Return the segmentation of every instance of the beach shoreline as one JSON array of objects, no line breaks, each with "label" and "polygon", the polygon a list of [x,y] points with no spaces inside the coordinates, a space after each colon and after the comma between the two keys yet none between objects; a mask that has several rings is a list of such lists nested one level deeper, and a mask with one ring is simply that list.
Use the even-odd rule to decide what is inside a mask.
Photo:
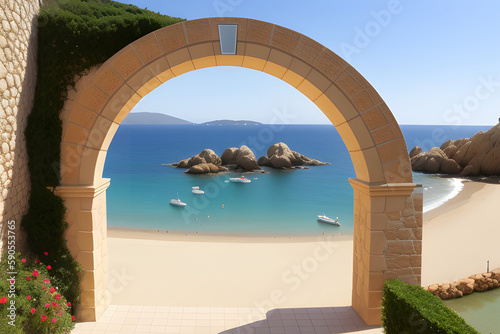
[{"label": "beach shoreline", "polygon": [[177,241],[217,242],[225,242],[260,243],[264,242],[279,243],[314,242],[321,238],[332,237],[336,240],[353,240],[353,234],[338,233],[326,234],[314,234],[306,235],[292,234],[284,235],[237,233],[208,232],[156,229],[135,228],[108,226],[107,231],[109,238],[120,238],[139,239],[154,240]]}]

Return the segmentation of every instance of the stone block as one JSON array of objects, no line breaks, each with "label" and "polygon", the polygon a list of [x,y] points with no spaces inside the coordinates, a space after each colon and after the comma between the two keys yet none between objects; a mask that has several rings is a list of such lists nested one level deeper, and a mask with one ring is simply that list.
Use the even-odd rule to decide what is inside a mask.
[{"label": "stone block", "polygon": [[79,98],[77,102],[84,107],[88,109],[97,113],[100,113],[103,108],[107,102],[110,97],[94,85],[88,85],[85,90]]},{"label": "stone block", "polygon": [[[158,87],[163,83],[153,75],[147,67],[144,67],[127,80],[127,85],[133,90],[141,97],[143,97]],[[122,93],[121,89],[118,93]],[[124,86],[125,90],[127,88]]]},{"label": "stone block", "polygon": [[156,36],[160,44],[162,50],[162,54],[167,54],[173,51],[181,48],[187,45],[186,38],[184,31],[183,25],[182,23],[178,23],[155,31],[154,33]]},{"label": "stone block", "polygon": [[344,92],[349,99],[352,99],[356,96],[362,92],[363,88],[351,77],[347,71],[343,71],[335,81],[335,83],[339,88],[340,90]]},{"label": "stone block", "polygon": [[93,125],[98,115],[97,113],[86,108],[77,103],[73,103],[72,106],[68,121],[79,125],[84,127],[88,129],[92,128]]},{"label": "stone block", "polygon": [[331,84],[331,81],[324,76],[319,72],[313,69],[312,69],[307,76],[297,88],[301,92],[312,101],[316,100]]},{"label": "stone block", "polygon": [[248,20],[247,30],[246,35],[246,41],[250,42],[254,42],[266,45],[269,45],[271,41],[271,34],[273,30],[273,25],[269,23],[260,21],[252,20]]},{"label": "stone block", "polygon": [[303,35],[301,35],[297,43],[294,51],[294,55],[308,64],[315,65],[320,58],[324,51],[325,47],[317,42]]},{"label": "stone block", "polygon": [[201,19],[196,20],[189,20],[183,23],[185,27],[187,38],[188,44],[194,44],[206,41],[211,41],[219,38],[218,33],[214,36],[212,28],[211,20]]},{"label": "stone block", "polygon": [[366,111],[375,107],[374,103],[371,99],[369,95],[366,91],[362,91],[361,93],[354,97],[353,97],[351,101],[356,108],[359,113],[362,113]]},{"label": "stone block", "polygon": [[[409,268],[411,267],[410,258],[410,256],[404,255],[402,255],[396,259],[396,261],[399,267],[404,269]],[[398,271],[395,272],[398,273],[398,277],[400,275]]]},{"label": "stone block", "polygon": [[274,27],[271,44],[278,49],[282,50],[291,54],[293,54],[298,42],[299,38],[300,38],[300,34],[296,32],[286,28],[274,24]]},{"label": "stone block", "polygon": [[143,64],[147,64],[161,56],[163,54],[158,41],[154,33],[151,33],[132,43],[132,44],[136,52],[139,56]]},{"label": "stone block", "polygon": [[109,65],[103,65],[96,74],[96,76],[93,80],[93,83],[100,89],[108,95],[111,96],[124,82],[123,78]]},{"label": "stone block", "polygon": [[111,61],[111,65],[122,78],[126,80],[133,74],[138,71],[142,66],[143,68],[143,63],[134,49],[129,47],[123,49],[117,54],[113,57]]}]

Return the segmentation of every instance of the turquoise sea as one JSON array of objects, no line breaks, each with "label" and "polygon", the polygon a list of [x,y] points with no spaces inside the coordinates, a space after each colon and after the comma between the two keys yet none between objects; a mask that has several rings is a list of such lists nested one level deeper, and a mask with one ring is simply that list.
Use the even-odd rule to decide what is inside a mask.
[{"label": "turquoise sea", "polygon": [[[103,176],[112,179],[107,194],[108,225],[112,226],[221,233],[239,233],[276,235],[336,233],[353,233],[353,192],[348,180],[355,177],[354,169],[345,145],[333,125],[270,125],[246,126],[159,125],[121,125],[110,146],[107,156]],[[242,175],[225,174],[214,176],[185,175],[184,170],[161,165],[179,161],[197,154],[205,148],[211,148],[220,156],[227,147],[238,147],[244,144],[250,147],[258,158],[265,153],[268,147],[277,142],[284,142],[293,150],[312,158],[331,163],[331,165],[312,167],[302,170],[271,170],[265,174],[246,174],[253,181],[248,184],[226,183],[229,178]],[[418,144],[427,150],[447,140],[469,137],[480,130],[488,130],[488,126],[415,126],[401,126],[409,149]],[[424,185],[424,209],[435,207],[457,192],[461,183],[451,179],[414,173],[414,182]],[[324,214],[333,218],[338,217],[341,227],[316,222],[317,214]],[[188,206],[182,209],[168,204],[170,200],[178,195]],[[205,191],[205,195],[195,195],[190,192],[194,185]]]}]

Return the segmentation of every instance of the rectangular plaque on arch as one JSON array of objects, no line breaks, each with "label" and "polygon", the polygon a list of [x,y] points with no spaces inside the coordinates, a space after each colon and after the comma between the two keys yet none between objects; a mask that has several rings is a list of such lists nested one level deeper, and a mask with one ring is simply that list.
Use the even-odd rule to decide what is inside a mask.
[{"label": "rectangular plaque on arch", "polygon": [[237,25],[218,25],[219,29],[219,33],[221,48],[221,55],[236,55],[237,35]]}]

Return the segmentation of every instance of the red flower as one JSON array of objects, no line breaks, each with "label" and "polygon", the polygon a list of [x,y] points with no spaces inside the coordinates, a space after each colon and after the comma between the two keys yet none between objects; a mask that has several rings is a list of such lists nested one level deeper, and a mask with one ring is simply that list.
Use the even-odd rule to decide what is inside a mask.
[{"label": "red flower", "polygon": [[55,298],[58,300],[62,299],[61,298],[61,295],[60,294],[56,294]]},{"label": "red flower", "polygon": [[53,323],[56,323],[57,321],[56,317],[55,319],[54,317],[52,320]]},{"label": "red flower", "polygon": [[36,310],[35,308],[32,308],[31,311],[32,314],[34,314]]},{"label": "red flower", "polygon": [[15,284],[15,280],[11,280],[10,283],[11,285]]},{"label": "red flower", "polygon": [[69,302],[66,304],[69,306],[71,306],[71,303]]},{"label": "red flower", "polygon": [[47,308],[51,307],[50,306],[50,304],[46,303],[45,306]]},{"label": "red flower", "polygon": [[73,314],[72,318],[73,323],[76,319],[74,315]]},{"label": "red flower", "polygon": [[46,321],[47,317],[46,315],[42,315],[41,318],[41,320],[42,322]]},{"label": "red flower", "polygon": [[49,279],[43,279],[44,283],[49,284],[50,283]]},{"label": "red flower", "polygon": [[29,294],[26,298],[29,300],[31,300],[31,296]]},{"label": "red flower", "polygon": [[40,261],[38,260],[36,260],[35,263],[40,263]]},{"label": "red flower", "polygon": [[26,259],[22,259],[22,261],[21,259],[22,263],[26,263]]},{"label": "red flower", "polygon": [[44,255],[47,256],[48,254],[48,252],[44,252]]},{"label": "red flower", "polygon": [[52,307],[56,307],[58,305],[54,300],[52,303]]},{"label": "red flower", "polygon": [[55,288],[50,288],[50,293],[54,293],[56,291]]},{"label": "red flower", "polygon": [[47,268],[48,270],[52,269],[51,265],[48,265]]},{"label": "red flower", "polygon": [[34,270],[32,274],[34,277],[38,277],[39,275],[39,274],[38,270]]},{"label": "red flower", "polygon": [[30,281],[30,276],[27,276],[26,279],[28,281]]},{"label": "red flower", "polygon": [[7,301],[7,297],[3,296],[4,297],[0,298],[0,304],[6,303]]},{"label": "red flower", "polygon": [[41,287],[43,288],[41,289],[46,290],[46,287],[44,286]]}]

